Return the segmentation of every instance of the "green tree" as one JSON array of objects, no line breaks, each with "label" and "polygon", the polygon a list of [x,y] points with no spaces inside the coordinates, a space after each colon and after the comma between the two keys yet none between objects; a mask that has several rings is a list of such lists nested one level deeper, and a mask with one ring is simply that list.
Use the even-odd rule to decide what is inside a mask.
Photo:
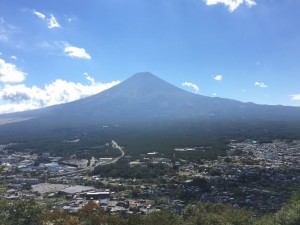
[{"label": "green tree", "polygon": [[1,224],[10,225],[38,225],[43,224],[43,220],[42,222],[43,215],[46,211],[44,208],[39,205],[32,199],[18,199],[12,204],[1,204]]},{"label": "green tree", "polygon": [[230,225],[249,225],[253,224],[253,218],[254,218],[252,213],[246,210],[240,209],[235,208],[229,205],[218,203],[200,203],[195,206],[189,206],[185,209],[183,214],[184,224],[189,225],[225,225],[223,224]]},{"label": "green tree", "polygon": [[169,211],[165,210],[164,211],[156,212],[151,213],[143,217],[141,223],[143,225],[178,225],[182,224],[180,218],[175,214]]},{"label": "green tree", "polygon": [[101,208],[95,203],[91,201],[92,202],[89,202],[84,206],[80,209],[78,214],[79,220],[82,225],[93,225],[102,223],[106,223],[108,222],[108,218],[109,216],[104,212],[102,208]]},{"label": "green tree", "polygon": [[267,215],[260,219],[256,221],[255,225],[299,225],[300,223],[300,192],[297,192],[288,202],[285,206],[282,207],[279,211],[272,215]]}]

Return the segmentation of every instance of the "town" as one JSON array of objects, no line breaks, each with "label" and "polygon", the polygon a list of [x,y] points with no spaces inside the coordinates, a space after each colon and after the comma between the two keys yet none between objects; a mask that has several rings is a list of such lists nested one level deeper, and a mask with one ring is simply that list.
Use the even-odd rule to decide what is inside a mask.
[{"label": "town", "polygon": [[275,140],[271,143],[259,143],[253,140],[247,140],[243,142],[232,140],[228,146],[227,155],[213,160],[200,160],[193,162],[175,157],[175,152],[181,151],[187,154],[191,151],[206,151],[204,147],[194,147],[178,148],[174,149],[174,156],[166,156],[159,152],[151,152],[133,157],[123,148],[118,145],[113,139],[108,145],[120,151],[120,157],[94,158],[78,159],[74,156],[67,158],[49,153],[38,154],[29,151],[17,152],[13,150],[16,144],[0,145],[0,161],[1,165],[0,174],[0,192],[1,198],[11,201],[23,197],[33,198],[39,203],[70,212],[76,212],[89,202],[93,201],[109,213],[134,214],[146,214],[164,209],[169,209],[178,214],[188,205],[200,202],[214,202],[228,203],[235,207],[253,210],[260,214],[277,211],[297,191],[300,184],[300,141],[283,141]]}]

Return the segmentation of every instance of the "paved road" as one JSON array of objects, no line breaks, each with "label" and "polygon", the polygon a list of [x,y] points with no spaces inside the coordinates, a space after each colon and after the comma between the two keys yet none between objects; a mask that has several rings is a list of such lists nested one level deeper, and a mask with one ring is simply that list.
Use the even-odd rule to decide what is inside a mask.
[{"label": "paved road", "polygon": [[93,171],[95,167],[105,165],[116,163],[119,159],[123,158],[125,154],[125,152],[124,152],[122,147],[118,145],[116,141],[112,140],[112,147],[116,149],[120,150],[121,154],[122,155],[116,158],[113,158],[112,160],[105,162],[100,162],[95,165],[90,167],[90,171]]},{"label": "paved road", "polygon": [[[90,166],[80,170],[76,170],[76,171],[59,174],[57,174],[49,176],[50,178],[55,177],[59,177],[64,176],[77,174],[87,172],[91,172],[93,171],[95,167],[100,166],[116,163],[119,160],[124,157],[125,153],[122,147],[118,145],[116,141],[112,140],[112,147],[116,149],[120,150],[121,154],[121,156],[117,157],[105,162],[100,162],[96,164],[92,163],[89,163],[92,165]],[[93,156],[92,158],[94,158]]]}]

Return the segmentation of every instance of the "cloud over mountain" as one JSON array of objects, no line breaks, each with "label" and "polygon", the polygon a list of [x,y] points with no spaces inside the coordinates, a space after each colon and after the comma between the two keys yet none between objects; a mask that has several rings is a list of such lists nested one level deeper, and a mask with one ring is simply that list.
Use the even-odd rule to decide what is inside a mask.
[{"label": "cloud over mountain", "polygon": [[300,101],[300,94],[292,94],[294,95],[290,95],[291,99],[291,100],[296,101]]},{"label": "cloud over mountain", "polygon": [[2,59],[0,59],[0,82],[21,82],[25,79],[26,73],[24,72],[15,65],[16,64],[9,63]]},{"label": "cloud over mountain", "polygon": [[182,86],[185,86],[193,88],[195,91],[195,93],[198,93],[199,89],[198,85],[195,84],[190,82],[184,82],[183,81]]},{"label": "cloud over mountain", "polygon": [[24,84],[13,85],[9,84],[0,87],[0,100],[6,103],[0,105],[0,114],[5,113],[35,109],[48,106],[65,103],[83,98],[92,95],[96,94],[109,88],[120,83],[119,81],[115,81],[107,83],[99,83],[95,82],[93,78],[89,76],[85,76],[87,80],[91,81],[91,78],[94,82],[88,84],[76,83],[58,79],[50,84],[46,84],[44,88],[40,88],[36,86],[29,87]]}]

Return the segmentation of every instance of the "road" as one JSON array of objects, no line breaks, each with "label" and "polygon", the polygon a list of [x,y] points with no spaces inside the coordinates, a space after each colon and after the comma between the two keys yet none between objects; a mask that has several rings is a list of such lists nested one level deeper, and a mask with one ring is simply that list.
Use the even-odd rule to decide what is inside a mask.
[{"label": "road", "polygon": [[[116,149],[120,150],[121,154],[121,156],[114,158],[113,158],[109,161],[104,162],[100,162],[95,164],[94,161],[95,160],[93,156],[90,164],[91,165],[83,169],[78,170],[71,172],[64,173],[52,175],[49,176],[49,178],[65,176],[70,175],[78,174],[86,172],[93,172],[95,167],[100,166],[116,163],[119,160],[124,157],[125,153],[122,147],[118,145],[118,144],[116,141],[112,140],[112,147]],[[93,160],[93,164],[92,162]]]},{"label": "road", "polygon": [[119,149],[121,153],[121,156],[113,159],[112,161],[114,161],[111,163],[114,163],[118,161],[120,159],[124,157],[125,153],[123,150],[123,148],[117,144],[117,141],[116,143],[113,139],[112,142],[112,147],[116,149]]},{"label": "road", "polygon": [[[122,155],[116,158],[113,158],[112,160],[105,162],[100,162],[93,166],[89,166],[91,167],[91,170],[89,171],[93,171],[95,167],[105,165],[116,163],[119,159],[123,158],[125,154],[125,152],[124,152],[122,147],[118,145],[116,141],[112,140],[112,147],[116,149],[120,150],[121,154]],[[93,165],[92,163],[91,165]]]}]

